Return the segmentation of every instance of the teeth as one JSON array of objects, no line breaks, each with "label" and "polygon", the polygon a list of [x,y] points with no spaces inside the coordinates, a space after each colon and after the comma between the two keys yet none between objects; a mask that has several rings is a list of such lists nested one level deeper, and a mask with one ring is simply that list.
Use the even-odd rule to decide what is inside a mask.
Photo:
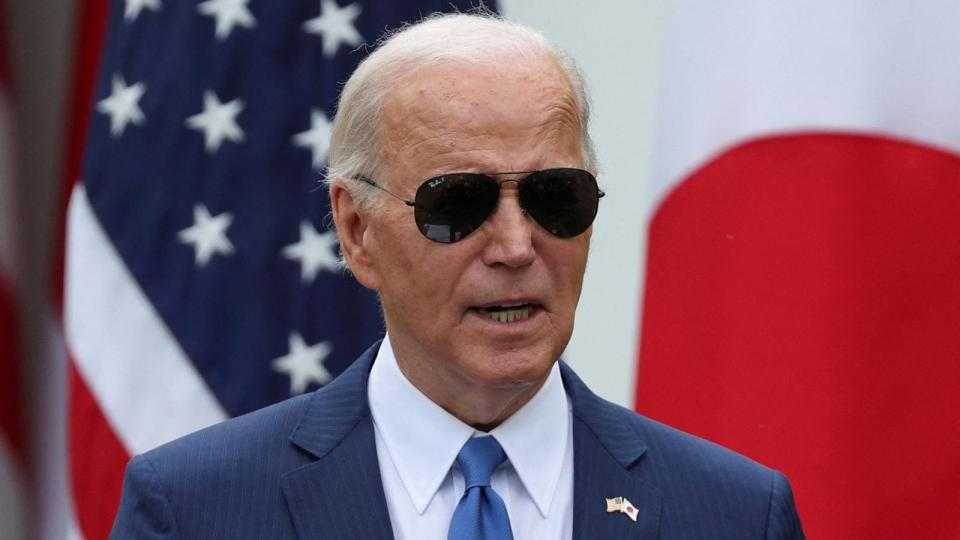
[{"label": "teeth", "polygon": [[532,306],[526,305],[522,305],[521,307],[513,308],[500,309],[496,311],[481,308],[477,310],[482,314],[497,322],[506,323],[518,322],[528,318],[533,310]]}]

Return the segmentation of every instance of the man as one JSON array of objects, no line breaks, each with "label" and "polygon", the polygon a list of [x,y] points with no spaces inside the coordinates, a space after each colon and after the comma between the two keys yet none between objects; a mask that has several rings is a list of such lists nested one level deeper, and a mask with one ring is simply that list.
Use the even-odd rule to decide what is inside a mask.
[{"label": "man", "polygon": [[571,60],[553,48],[538,32],[487,16],[457,15],[430,18],[392,36],[364,61],[344,87],[331,144],[329,173],[330,198],[346,265],[362,284],[379,292],[388,334],[326,388],[204,430],[132,459],[113,536],[131,538],[803,538],[789,486],[782,475],[714,445],[656,423],[595,397],[570,369],[556,362],[570,338],[588,252],[592,223],[602,194],[594,178],[596,167],[588,134],[589,108],[582,78]]}]

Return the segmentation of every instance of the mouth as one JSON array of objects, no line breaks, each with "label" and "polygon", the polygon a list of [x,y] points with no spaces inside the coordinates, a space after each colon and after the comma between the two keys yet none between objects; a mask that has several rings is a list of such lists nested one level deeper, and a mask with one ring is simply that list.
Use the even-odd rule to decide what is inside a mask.
[{"label": "mouth", "polygon": [[478,314],[495,322],[508,324],[521,322],[530,318],[541,307],[536,304],[524,302],[518,303],[509,303],[490,305],[472,308]]}]

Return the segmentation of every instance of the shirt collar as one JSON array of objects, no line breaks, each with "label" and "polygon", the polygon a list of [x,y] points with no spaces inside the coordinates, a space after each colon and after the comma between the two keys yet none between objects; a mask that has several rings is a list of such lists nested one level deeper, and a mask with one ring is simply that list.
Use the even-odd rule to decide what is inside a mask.
[{"label": "shirt collar", "polygon": [[[418,513],[423,514],[444,480],[462,447],[476,431],[437,405],[406,379],[399,368],[387,335],[382,342],[370,374],[368,385],[368,397],[374,422],[402,481]],[[554,364],[545,383],[530,401],[490,433],[498,440],[526,490],[543,517],[547,517],[560,476],[569,436],[569,404],[559,372],[559,366]]]}]

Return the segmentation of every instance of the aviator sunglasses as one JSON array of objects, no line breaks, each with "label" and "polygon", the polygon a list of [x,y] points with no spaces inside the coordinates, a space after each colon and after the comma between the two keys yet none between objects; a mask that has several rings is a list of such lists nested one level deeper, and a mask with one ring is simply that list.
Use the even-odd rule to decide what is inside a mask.
[{"label": "aviator sunglasses", "polygon": [[[461,240],[480,227],[496,208],[501,185],[510,182],[517,183],[521,209],[547,231],[560,238],[571,238],[583,233],[592,223],[597,213],[599,200],[605,194],[598,187],[595,177],[588,171],[575,168],[554,168],[534,171],[476,173],[450,173],[428,179],[419,186],[413,200],[407,200],[380,185],[366,176],[357,176],[356,179],[383,191],[413,208],[416,223],[421,233],[430,240],[441,243],[453,243]],[[521,179],[498,180],[493,177],[504,175],[528,175]]]}]

